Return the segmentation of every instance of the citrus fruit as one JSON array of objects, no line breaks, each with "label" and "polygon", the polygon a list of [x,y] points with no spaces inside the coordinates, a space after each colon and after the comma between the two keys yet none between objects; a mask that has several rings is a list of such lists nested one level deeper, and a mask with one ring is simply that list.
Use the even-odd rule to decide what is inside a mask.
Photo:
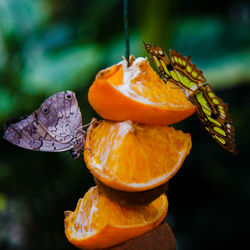
[{"label": "citrus fruit", "polygon": [[83,249],[90,249],[107,248],[125,241],[139,236],[154,228],[160,224],[166,215],[168,207],[168,201],[166,195],[164,194],[147,206],[143,206],[123,207],[113,202],[107,197],[96,187],[92,187],[85,195],[82,199],[79,200],[75,212],[67,211],[65,213],[65,233],[68,240],[77,247]]},{"label": "citrus fruit", "polygon": [[183,92],[172,83],[164,83],[157,74],[151,67],[145,58],[140,57],[131,62],[131,66],[127,68],[127,61],[125,60],[98,73],[94,82],[89,90],[88,97],[89,102],[96,112],[105,119],[117,121],[131,120],[135,122],[150,125],[167,125],[175,123],[188,117],[194,113],[196,108],[192,103],[187,100]]},{"label": "citrus fruit", "polygon": [[173,127],[161,126],[150,126],[134,123],[130,121],[116,122],[102,120],[97,122],[93,120],[87,131],[85,144],[85,148],[90,149],[84,151],[84,158],[88,168],[95,178],[99,180],[106,185],[119,190],[134,192],[148,190],[159,186],[168,181],[179,169],[191,148],[191,139],[190,134],[186,134],[179,130],[175,130]]}]

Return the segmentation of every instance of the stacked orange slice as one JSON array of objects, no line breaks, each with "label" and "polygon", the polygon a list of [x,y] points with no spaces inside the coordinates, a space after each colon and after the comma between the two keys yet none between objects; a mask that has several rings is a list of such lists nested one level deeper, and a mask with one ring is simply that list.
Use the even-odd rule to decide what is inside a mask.
[{"label": "stacked orange slice", "polygon": [[[102,120],[93,122],[88,129],[85,143],[85,147],[91,149],[84,152],[84,156],[87,166],[95,178],[106,186],[122,191],[133,192],[137,192],[155,189],[168,181],[179,169],[186,156],[189,152],[191,148],[191,140],[190,135],[174,129],[173,127],[161,126],[151,126],[143,125],[129,121],[119,122],[115,122]],[[143,197],[137,197],[139,201]]]},{"label": "stacked orange slice", "polygon": [[93,119],[87,131],[85,145],[84,158],[88,168],[95,178],[97,186],[89,190],[79,202],[74,212],[66,212],[65,225],[66,236],[71,243],[82,249],[92,249],[109,247],[140,235],[152,229],[161,223],[167,212],[168,202],[165,194],[167,183],[178,171],[191,148],[191,139],[190,135],[165,125],[173,124],[195,113],[195,106],[188,102],[182,92],[171,83],[165,84],[158,76],[150,66],[147,60],[143,58],[132,59],[128,68],[126,60],[98,73],[96,79],[90,88],[88,97],[91,105],[105,120],[98,121]]},{"label": "stacked orange slice", "polygon": [[65,211],[65,232],[68,240],[78,248],[85,249],[107,248],[127,240],[141,235],[159,225],[166,215],[168,207],[168,201],[165,193],[147,206],[132,206],[128,207],[120,206],[113,202],[96,187],[92,187],[85,195],[84,198],[79,200],[75,212]]},{"label": "stacked orange slice", "polygon": [[131,120],[131,121],[148,125],[169,125],[180,121],[192,115],[195,111],[196,107],[186,99],[184,93],[172,83],[165,84],[163,81],[150,66],[147,59],[140,57],[131,62],[131,66],[127,68],[127,62],[125,59],[116,65],[101,71],[97,74],[96,78],[89,90],[88,98],[91,105],[99,115],[108,120],[119,121]]}]

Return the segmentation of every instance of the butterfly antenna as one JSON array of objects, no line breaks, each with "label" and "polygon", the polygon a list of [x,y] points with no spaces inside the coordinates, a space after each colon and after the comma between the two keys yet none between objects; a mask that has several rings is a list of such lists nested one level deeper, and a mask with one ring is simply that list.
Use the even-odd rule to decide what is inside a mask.
[{"label": "butterfly antenna", "polygon": [[77,129],[81,129],[87,127],[93,123],[94,122],[90,122],[90,123],[83,125]]},{"label": "butterfly antenna", "polygon": [[94,122],[96,121],[91,121],[90,123],[83,125],[77,128],[76,131],[81,130],[79,131],[84,131],[82,129],[89,126],[90,125]]},{"label": "butterfly antenna", "polygon": [[125,52],[126,58],[128,65],[129,68],[129,56],[130,52],[129,49],[130,51],[129,44],[129,36],[128,19],[128,0],[124,0],[123,2],[124,16],[124,24],[125,40]]}]

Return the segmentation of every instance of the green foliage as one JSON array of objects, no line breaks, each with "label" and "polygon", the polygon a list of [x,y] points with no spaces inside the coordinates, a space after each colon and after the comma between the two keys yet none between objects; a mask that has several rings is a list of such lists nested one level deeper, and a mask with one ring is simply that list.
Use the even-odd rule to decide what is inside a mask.
[{"label": "green foliage", "polygon": [[238,28],[234,23],[227,23],[225,19],[214,17],[201,17],[182,18],[178,21],[174,39],[175,48],[181,51],[185,55],[192,55],[192,59],[199,68],[202,69],[209,83],[216,88],[226,88],[244,81],[249,81],[250,77],[250,73],[248,69],[250,64],[250,55],[249,44],[244,41],[250,41],[250,33],[246,31],[249,27],[247,25],[243,25]]},{"label": "green foliage", "polygon": [[27,35],[39,28],[39,26],[46,22],[49,17],[49,6],[47,2],[42,0],[35,0],[31,1],[27,0],[1,0],[0,5],[0,23],[1,31],[5,37],[10,38],[10,37],[22,40]]},{"label": "green foliage", "polygon": [[[28,60],[22,72],[21,83],[24,92],[30,94],[35,93],[37,94],[42,92],[50,95],[63,89],[69,88],[73,90],[85,87],[93,79],[89,78],[96,73],[96,69],[101,65],[103,58],[100,50],[94,45],[86,45],[82,46],[75,46],[53,53],[49,53],[32,57],[32,54]],[[83,74],[83,72],[88,72],[87,74]]]}]

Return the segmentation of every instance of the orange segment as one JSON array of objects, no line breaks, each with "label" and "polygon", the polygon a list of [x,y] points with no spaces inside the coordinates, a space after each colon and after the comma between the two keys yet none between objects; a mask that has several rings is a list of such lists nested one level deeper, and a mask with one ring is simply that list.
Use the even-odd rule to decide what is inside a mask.
[{"label": "orange segment", "polygon": [[137,237],[154,228],[160,224],[166,215],[168,207],[168,201],[166,195],[164,194],[147,206],[127,207],[122,207],[111,201],[96,187],[92,187],[85,195],[82,199],[79,200],[75,212],[68,211],[64,213],[66,214],[65,221],[65,231],[67,239],[75,246],[82,249],[92,249],[107,248],[133,238]]},{"label": "orange segment", "polygon": [[88,168],[94,176],[106,185],[124,191],[141,191],[148,190],[161,185],[170,179],[179,169],[191,148],[191,139],[190,134],[186,134],[179,130],[175,130],[173,127],[159,126],[149,126],[136,124],[130,121],[118,122],[114,122],[102,120],[98,122],[93,122],[88,129],[85,143],[85,147],[91,150],[84,150],[84,158]]},{"label": "orange segment", "polygon": [[172,83],[164,83],[150,66],[147,59],[140,57],[133,61],[131,66],[127,68],[127,61],[125,60],[107,69],[101,71],[97,74],[96,79],[89,90],[88,98],[91,105],[99,115],[106,119],[116,121],[132,120],[132,121],[144,124],[153,125],[167,125],[175,123],[182,120],[191,115],[195,112],[196,107],[187,100],[183,92]]}]

